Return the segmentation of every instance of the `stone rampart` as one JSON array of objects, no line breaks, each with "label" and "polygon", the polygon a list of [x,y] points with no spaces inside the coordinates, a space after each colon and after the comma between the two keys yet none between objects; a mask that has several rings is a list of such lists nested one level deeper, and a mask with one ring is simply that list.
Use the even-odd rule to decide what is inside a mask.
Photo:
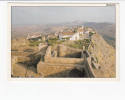
[{"label": "stone rampart", "polygon": [[47,51],[46,49],[45,57],[51,57],[51,46],[48,46]]},{"label": "stone rampart", "polygon": [[73,64],[53,64],[47,63],[39,62],[37,66],[37,72],[43,76],[44,77],[45,77],[55,74],[65,71],[74,69],[76,66],[82,67],[82,64],[81,66]]},{"label": "stone rampart", "polygon": [[56,63],[63,64],[83,64],[84,59],[82,58],[68,58],[54,57],[46,57],[45,60],[46,63],[54,63],[58,64]]},{"label": "stone rampart", "polygon": [[[91,57],[87,51],[82,51],[81,54],[81,58],[65,58],[64,55],[66,54],[61,54],[60,53],[61,57],[52,57],[51,52],[52,52],[51,50],[51,46],[49,46],[46,51],[46,53],[44,57],[44,62],[40,61],[37,66],[37,72],[41,74],[44,77],[50,76],[55,74],[58,73],[64,72],[68,70],[71,70],[76,68],[81,71],[83,71],[84,70],[86,74],[86,77],[91,77],[91,78],[95,77],[95,76],[92,66]],[[59,52],[65,52],[63,51],[67,52],[63,49],[62,51],[60,50]],[[64,48],[66,49],[65,46]]]}]

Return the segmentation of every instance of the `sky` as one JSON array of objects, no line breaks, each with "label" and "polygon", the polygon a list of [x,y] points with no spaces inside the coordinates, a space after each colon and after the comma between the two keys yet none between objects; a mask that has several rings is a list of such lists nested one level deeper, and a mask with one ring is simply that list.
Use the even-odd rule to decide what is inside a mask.
[{"label": "sky", "polygon": [[12,25],[18,25],[35,24],[54,24],[70,22],[76,21],[89,22],[107,22],[114,23],[115,21],[115,7],[113,6],[97,7],[21,7],[17,6],[19,7],[12,7]]}]

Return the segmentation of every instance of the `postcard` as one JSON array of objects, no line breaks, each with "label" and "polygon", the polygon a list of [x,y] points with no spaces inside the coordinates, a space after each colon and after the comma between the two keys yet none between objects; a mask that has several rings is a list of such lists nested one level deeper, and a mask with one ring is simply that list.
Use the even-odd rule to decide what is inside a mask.
[{"label": "postcard", "polygon": [[9,3],[8,8],[9,6],[9,32],[10,36],[9,40],[12,42],[9,45],[10,66],[9,69],[10,74],[9,74],[11,78],[19,78],[48,79],[52,79],[56,78],[60,79],[95,79],[99,78],[104,79],[111,78],[116,79],[119,75],[118,57],[119,51],[118,53],[119,43],[119,8],[118,4],[114,3],[62,3],[46,2],[48,3],[42,2],[44,3]]}]

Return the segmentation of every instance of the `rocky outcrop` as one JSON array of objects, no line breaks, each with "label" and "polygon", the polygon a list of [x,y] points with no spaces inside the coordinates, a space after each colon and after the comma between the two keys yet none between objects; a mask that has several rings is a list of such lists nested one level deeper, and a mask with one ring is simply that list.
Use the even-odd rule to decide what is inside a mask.
[{"label": "rocky outcrop", "polygon": [[107,78],[112,78],[116,77],[116,53],[115,49],[106,42],[100,35],[96,33],[97,34],[94,34],[91,38],[91,42],[88,48],[88,51],[91,55],[92,56],[96,59],[96,62],[100,65],[100,69],[96,70],[98,69],[94,69],[95,73],[96,73],[96,77]]}]

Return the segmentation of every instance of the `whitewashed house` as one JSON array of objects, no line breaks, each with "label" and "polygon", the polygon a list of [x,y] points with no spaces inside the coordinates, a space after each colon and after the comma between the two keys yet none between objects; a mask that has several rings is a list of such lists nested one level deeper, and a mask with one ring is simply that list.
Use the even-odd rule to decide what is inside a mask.
[{"label": "whitewashed house", "polygon": [[59,39],[62,40],[79,40],[79,33],[69,32],[61,32],[63,33],[59,34]]},{"label": "whitewashed house", "polygon": [[59,39],[62,40],[80,40],[80,35],[84,34],[84,27],[82,26],[78,27],[76,28],[78,29],[73,30],[75,29],[68,30],[65,32],[61,32],[61,34],[59,34]]},{"label": "whitewashed house", "polygon": [[70,39],[71,40],[79,40],[80,36],[79,37],[79,33],[76,33],[72,35]]},{"label": "whitewashed house", "polygon": [[[75,31],[71,31],[61,32],[61,34],[59,34],[59,39],[62,40],[77,40],[90,39],[90,35],[89,35],[91,31],[89,30],[84,30],[84,28],[85,27],[82,26],[78,27]],[[91,29],[91,28],[90,27],[90,29]]]}]

